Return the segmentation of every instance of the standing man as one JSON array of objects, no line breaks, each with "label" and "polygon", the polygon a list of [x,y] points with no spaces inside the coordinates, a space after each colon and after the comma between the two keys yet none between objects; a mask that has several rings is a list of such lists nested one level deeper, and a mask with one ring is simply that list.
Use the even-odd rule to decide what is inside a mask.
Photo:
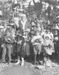
[{"label": "standing man", "polygon": [[3,50],[2,58],[3,62],[6,62],[5,58],[6,56],[7,51],[8,53],[8,55],[9,61],[7,62],[11,63],[12,59],[11,56],[13,49],[13,42],[15,41],[14,36],[15,38],[15,32],[13,28],[10,27],[6,29],[4,40],[5,42],[2,44]]}]

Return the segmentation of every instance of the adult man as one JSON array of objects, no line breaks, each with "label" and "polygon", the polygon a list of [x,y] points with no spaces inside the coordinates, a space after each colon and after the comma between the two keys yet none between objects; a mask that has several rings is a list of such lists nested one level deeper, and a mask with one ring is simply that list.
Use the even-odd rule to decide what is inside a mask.
[{"label": "adult man", "polygon": [[10,64],[12,60],[11,55],[11,54],[13,50],[13,44],[15,40],[15,31],[12,27],[8,27],[5,32],[4,41],[4,43],[2,45],[3,51],[2,58],[3,62],[6,62],[5,58],[7,51],[8,53],[9,62]]}]

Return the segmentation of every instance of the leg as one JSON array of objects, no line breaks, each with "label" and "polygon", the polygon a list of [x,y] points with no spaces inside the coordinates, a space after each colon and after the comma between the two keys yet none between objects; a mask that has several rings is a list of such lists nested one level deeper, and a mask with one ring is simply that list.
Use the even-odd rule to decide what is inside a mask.
[{"label": "leg", "polygon": [[7,45],[3,44],[3,50],[2,57],[2,61],[5,62],[5,58],[6,52],[6,46]]},{"label": "leg", "polygon": [[38,50],[37,49],[38,53],[37,51],[38,56],[38,60],[39,64],[42,64],[43,63],[42,58],[42,44],[40,42],[37,46]]},{"label": "leg", "polygon": [[12,45],[9,44],[7,45],[8,51],[9,63],[12,61],[11,55],[12,51]]},{"label": "leg", "polygon": [[24,64],[24,59],[25,58],[21,57],[21,66],[25,65]]},{"label": "leg", "polygon": [[24,64],[24,57],[25,57],[23,45],[20,50],[20,54],[21,60],[21,66],[25,65]]},{"label": "leg", "polygon": [[35,53],[34,58],[35,56],[34,60],[34,64],[36,64],[37,60],[36,59],[37,55]]},{"label": "leg", "polygon": [[14,64],[16,65],[20,64],[20,46],[21,45],[17,44],[17,62]]},{"label": "leg", "polygon": [[36,57],[37,59],[37,52],[34,46],[34,63],[35,65],[37,61]]}]

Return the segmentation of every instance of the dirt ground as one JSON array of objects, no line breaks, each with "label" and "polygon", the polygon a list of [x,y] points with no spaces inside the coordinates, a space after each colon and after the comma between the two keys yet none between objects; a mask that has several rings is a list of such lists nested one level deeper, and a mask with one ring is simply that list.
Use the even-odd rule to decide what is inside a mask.
[{"label": "dirt ground", "polygon": [[44,67],[40,66],[42,67],[38,66],[41,68],[39,68],[36,66],[26,62],[24,66],[23,67],[19,65],[9,64],[11,65],[3,64],[1,62],[0,67],[0,75],[59,75],[59,65],[55,66],[51,68],[47,66],[45,67]]}]

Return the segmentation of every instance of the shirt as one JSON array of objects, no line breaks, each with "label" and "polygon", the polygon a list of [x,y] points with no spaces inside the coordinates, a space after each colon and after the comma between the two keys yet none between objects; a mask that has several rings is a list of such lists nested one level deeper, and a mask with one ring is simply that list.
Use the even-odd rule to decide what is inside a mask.
[{"label": "shirt", "polygon": [[41,43],[43,43],[43,39],[42,39],[41,35],[36,35],[38,36],[34,36],[31,41],[34,45]]}]

